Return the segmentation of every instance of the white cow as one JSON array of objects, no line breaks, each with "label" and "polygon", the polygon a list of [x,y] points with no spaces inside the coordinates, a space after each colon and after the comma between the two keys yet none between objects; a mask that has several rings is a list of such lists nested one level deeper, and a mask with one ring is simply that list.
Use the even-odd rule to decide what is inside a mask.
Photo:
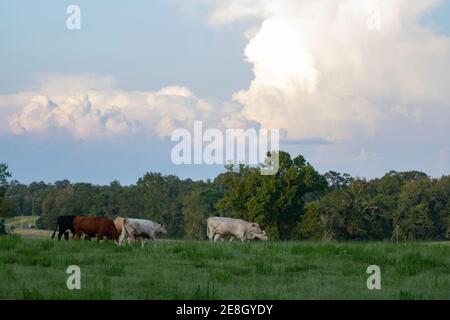
[{"label": "white cow", "polygon": [[239,239],[243,242],[247,240],[259,239],[262,240],[267,240],[268,238],[266,234],[260,227],[257,223],[253,223],[243,220],[224,217],[211,217],[207,219],[207,235],[210,241],[214,241],[215,242],[219,239],[226,237],[230,237],[230,242],[235,238]]},{"label": "white cow", "polygon": [[143,249],[146,239],[156,240],[156,235],[162,234],[166,234],[167,232],[163,225],[149,220],[128,218],[123,220],[123,225],[122,232],[119,239],[119,245],[121,245],[126,238],[129,244],[137,238],[141,238],[141,245]]}]

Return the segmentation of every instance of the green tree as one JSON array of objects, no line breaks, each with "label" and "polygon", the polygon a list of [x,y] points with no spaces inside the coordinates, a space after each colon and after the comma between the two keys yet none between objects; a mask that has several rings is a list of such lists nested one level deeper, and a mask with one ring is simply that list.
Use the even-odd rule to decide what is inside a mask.
[{"label": "green tree", "polygon": [[342,174],[334,171],[328,171],[324,176],[326,179],[328,183],[329,188],[332,190],[336,189],[347,188],[352,181],[353,179],[350,175],[346,173]]},{"label": "green tree", "polygon": [[308,205],[308,209],[305,215],[302,219],[300,227],[300,234],[303,238],[307,237],[320,238],[330,240],[379,240],[388,237],[391,233],[391,226],[389,218],[385,211],[372,197],[370,192],[371,188],[369,182],[360,179],[351,181],[347,188],[335,188],[330,192],[317,201]]},{"label": "green tree", "polygon": [[317,240],[326,239],[326,234],[325,225],[321,219],[322,218],[320,212],[320,206],[318,201],[314,201],[306,205],[306,213],[302,216],[299,227],[299,235],[301,239],[308,239]]},{"label": "green tree", "polygon": [[5,196],[6,194],[8,183],[7,179],[12,176],[11,175],[11,174],[8,170],[8,166],[4,163],[0,163],[0,217],[4,217],[9,216],[14,214],[14,209],[11,205],[11,204]]},{"label": "green tree", "polygon": [[176,237],[182,237],[184,230],[183,226],[182,203],[182,198],[189,190],[190,181],[181,181],[177,176],[163,176],[159,173],[146,173],[144,177],[139,179],[137,183],[137,190],[142,207],[141,217],[164,223],[167,227],[169,236]]},{"label": "green tree", "polygon": [[229,166],[227,174],[221,177],[221,181],[226,187],[224,197],[218,201],[217,208],[222,215],[240,218],[250,221],[258,222],[266,231],[271,238],[278,239],[288,239],[295,236],[300,217],[304,212],[305,196],[309,194],[322,193],[327,189],[327,181],[301,156],[292,159],[288,153],[280,151],[279,155],[279,170],[275,175],[267,176],[261,175],[258,167],[252,167],[240,165],[236,171],[233,166]]},{"label": "green tree", "polygon": [[428,177],[409,181],[402,187],[399,197],[399,201],[397,210],[394,216],[395,233],[393,233],[392,238],[402,240],[427,240],[432,239],[435,235],[435,227],[432,215],[433,213],[430,209],[430,195],[429,191],[432,187],[432,182]]},{"label": "green tree", "polygon": [[57,187],[49,187],[49,191],[46,196],[42,202],[42,206],[41,223],[45,228],[50,229],[55,227],[56,220],[58,216],[63,215],[68,215],[73,213],[69,210],[67,210],[67,206],[71,200],[75,191],[71,185],[60,185]]},{"label": "green tree", "polygon": [[429,208],[431,212],[431,219],[435,227],[435,233],[434,238],[440,240],[446,239],[450,239],[450,176],[444,176],[439,179],[433,180],[433,185],[429,193],[430,204]]},{"label": "green tree", "polygon": [[182,208],[185,238],[200,240],[205,239],[206,235],[206,221],[208,217],[216,215],[215,203],[222,197],[221,191],[215,189],[209,186],[203,186],[195,190],[194,190],[183,198],[183,208]]}]

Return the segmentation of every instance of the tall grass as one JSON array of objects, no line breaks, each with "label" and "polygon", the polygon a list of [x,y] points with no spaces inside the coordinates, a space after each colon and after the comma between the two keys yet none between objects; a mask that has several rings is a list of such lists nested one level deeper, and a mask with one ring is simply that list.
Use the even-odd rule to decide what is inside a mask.
[{"label": "tall grass", "polygon": [[[111,242],[100,243],[84,241],[56,241],[37,239],[25,239],[15,236],[0,237],[0,299],[7,299],[450,299],[450,245],[437,243],[354,243],[298,242],[211,243],[190,241],[156,241],[141,249],[139,245],[118,247]],[[81,269],[81,290],[68,290],[66,286],[66,268],[70,265],[78,265]],[[374,264],[380,266],[382,289],[373,291],[366,288],[367,267]]]}]

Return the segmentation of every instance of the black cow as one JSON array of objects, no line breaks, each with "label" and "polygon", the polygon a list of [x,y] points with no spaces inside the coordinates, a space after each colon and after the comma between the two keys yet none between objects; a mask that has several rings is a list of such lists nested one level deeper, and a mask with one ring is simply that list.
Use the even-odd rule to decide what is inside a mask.
[{"label": "black cow", "polygon": [[53,233],[51,238],[52,240],[55,236],[56,232],[59,228],[58,239],[59,240],[61,240],[63,234],[66,240],[69,240],[69,231],[71,231],[73,235],[74,233],[73,221],[76,216],[74,215],[69,215],[67,216],[58,216],[57,221],[54,233]]}]

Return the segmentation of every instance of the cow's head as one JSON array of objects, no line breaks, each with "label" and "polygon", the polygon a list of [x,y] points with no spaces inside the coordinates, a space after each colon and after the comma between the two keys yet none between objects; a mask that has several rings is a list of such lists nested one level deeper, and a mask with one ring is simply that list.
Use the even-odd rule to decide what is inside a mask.
[{"label": "cow's head", "polygon": [[155,232],[161,234],[167,234],[167,230],[165,228],[163,224],[158,224],[156,228]]},{"label": "cow's head", "polygon": [[259,224],[255,223],[252,223],[250,228],[247,234],[247,238],[251,240],[255,239],[264,240],[264,241],[268,240],[268,238],[265,232],[260,228]]},{"label": "cow's head", "polygon": [[257,239],[261,240],[266,241],[268,240],[268,236],[266,235],[265,231],[263,231],[260,233],[255,234],[255,238],[253,239]]}]

